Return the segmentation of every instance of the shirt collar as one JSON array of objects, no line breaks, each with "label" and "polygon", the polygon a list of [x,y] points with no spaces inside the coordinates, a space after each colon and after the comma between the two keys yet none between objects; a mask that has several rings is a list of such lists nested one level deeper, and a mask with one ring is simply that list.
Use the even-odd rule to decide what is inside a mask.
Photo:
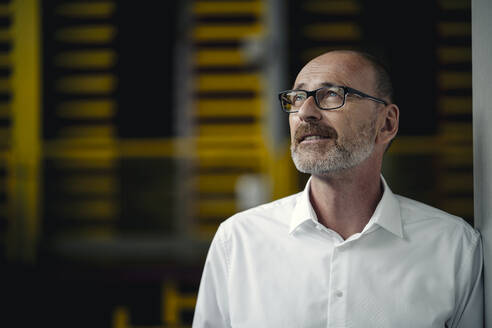
[{"label": "shirt collar", "polygon": [[317,217],[313,208],[310,202],[309,196],[311,179],[310,177],[302,193],[300,193],[293,211],[291,217],[289,233],[293,233],[300,226],[304,223],[308,221],[318,222]]},{"label": "shirt collar", "polygon": [[[381,181],[383,185],[383,195],[366,227],[363,229],[362,233],[367,231],[376,224],[397,236],[403,238],[402,220],[401,218],[399,202],[395,195],[393,194],[382,175],[381,176]],[[310,202],[309,196],[311,179],[311,177],[306,184],[304,191],[300,193],[293,211],[291,217],[289,233],[292,233],[298,229],[303,223],[310,221],[317,223],[318,221],[316,214]]]}]

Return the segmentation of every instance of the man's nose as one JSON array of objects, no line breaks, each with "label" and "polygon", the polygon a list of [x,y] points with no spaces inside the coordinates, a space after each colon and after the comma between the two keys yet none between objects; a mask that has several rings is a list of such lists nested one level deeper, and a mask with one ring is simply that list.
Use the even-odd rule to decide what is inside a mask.
[{"label": "man's nose", "polygon": [[322,116],[321,110],[318,107],[313,96],[309,96],[304,102],[301,106],[297,114],[301,120],[306,121],[316,121],[321,120]]}]

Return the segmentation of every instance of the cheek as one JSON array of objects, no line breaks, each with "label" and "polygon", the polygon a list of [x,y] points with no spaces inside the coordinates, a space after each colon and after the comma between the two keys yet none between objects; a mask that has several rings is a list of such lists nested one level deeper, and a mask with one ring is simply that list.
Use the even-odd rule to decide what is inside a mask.
[{"label": "cheek", "polygon": [[364,127],[368,124],[369,124],[372,118],[368,115],[360,116],[358,117],[355,115],[351,116],[349,116],[345,118],[344,127],[345,125],[345,134],[346,134],[353,137],[357,136]]},{"label": "cheek", "polygon": [[334,119],[331,120],[331,125],[336,131],[338,135],[338,140],[343,140],[349,138],[353,135],[354,128],[355,128],[353,120],[349,117],[340,115]]}]

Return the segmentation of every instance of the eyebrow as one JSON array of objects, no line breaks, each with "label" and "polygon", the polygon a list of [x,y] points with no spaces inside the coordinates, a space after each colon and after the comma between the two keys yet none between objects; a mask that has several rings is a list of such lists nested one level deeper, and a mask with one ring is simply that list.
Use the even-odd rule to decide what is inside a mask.
[{"label": "eyebrow", "polygon": [[[293,90],[296,90],[303,89],[303,88],[305,85],[305,83],[301,83],[303,82],[299,83],[298,85],[294,85]],[[322,82],[321,84],[320,82],[321,87],[330,87],[335,85],[335,84],[327,82]]]}]

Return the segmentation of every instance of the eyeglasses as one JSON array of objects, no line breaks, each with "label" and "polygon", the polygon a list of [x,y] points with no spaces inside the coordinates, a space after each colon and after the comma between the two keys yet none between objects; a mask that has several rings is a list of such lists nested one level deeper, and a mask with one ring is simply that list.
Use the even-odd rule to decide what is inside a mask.
[{"label": "eyeglasses", "polygon": [[326,86],[312,91],[300,90],[288,90],[280,92],[278,96],[283,110],[288,113],[293,113],[298,112],[302,105],[309,97],[313,96],[317,107],[323,110],[333,110],[338,109],[344,106],[348,94],[356,95],[362,98],[366,98],[373,101],[387,105],[389,104],[381,99],[373,97],[355,89],[344,86]]}]

